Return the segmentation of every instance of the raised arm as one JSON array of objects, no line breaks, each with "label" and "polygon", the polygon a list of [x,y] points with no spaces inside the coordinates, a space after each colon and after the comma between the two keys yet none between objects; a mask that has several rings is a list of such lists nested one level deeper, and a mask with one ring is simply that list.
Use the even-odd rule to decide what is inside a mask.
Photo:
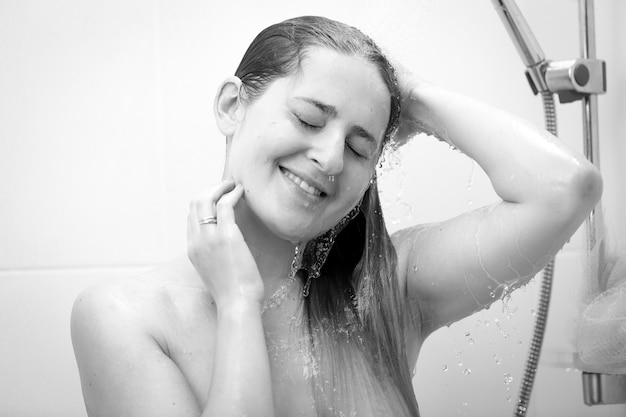
[{"label": "raised arm", "polygon": [[406,93],[401,130],[406,134],[413,130],[431,134],[457,148],[478,163],[488,176],[494,189],[502,201],[494,206],[481,208],[437,224],[419,226],[399,231],[393,238],[399,255],[401,278],[405,280],[408,296],[419,303],[426,333],[462,318],[491,303],[505,287],[514,288],[525,283],[544,267],[576,230],[601,197],[602,183],[599,173],[592,164],[548,132],[504,111],[426,83],[405,80]]}]

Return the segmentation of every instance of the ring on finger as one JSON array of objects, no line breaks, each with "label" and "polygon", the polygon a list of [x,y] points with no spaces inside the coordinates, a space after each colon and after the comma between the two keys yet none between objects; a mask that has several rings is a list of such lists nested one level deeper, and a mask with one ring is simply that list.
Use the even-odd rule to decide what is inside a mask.
[{"label": "ring on finger", "polygon": [[199,220],[199,224],[202,225],[213,224],[217,224],[217,217],[213,216],[208,216],[210,217],[205,217]]}]

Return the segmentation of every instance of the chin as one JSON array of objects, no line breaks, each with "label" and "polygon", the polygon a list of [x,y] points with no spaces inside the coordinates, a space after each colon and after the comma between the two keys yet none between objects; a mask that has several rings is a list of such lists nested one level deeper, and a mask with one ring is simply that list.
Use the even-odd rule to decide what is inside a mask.
[{"label": "chin", "polygon": [[272,230],[276,236],[284,240],[294,243],[302,242],[306,242],[312,239],[322,233],[314,233],[309,230],[305,230],[295,229],[294,228],[288,229],[284,227],[280,227]]},{"label": "chin", "polygon": [[301,242],[306,242],[322,234],[329,229],[308,224],[303,224],[299,222],[295,224],[283,220],[275,223],[268,227],[277,237],[294,243]]},{"label": "chin", "polygon": [[319,211],[303,211],[272,205],[261,204],[258,206],[250,206],[258,221],[262,222],[267,230],[280,239],[294,243],[301,242],[306,242],[322,234],[331,228],[334,224],[328,224],[328,217]]}]

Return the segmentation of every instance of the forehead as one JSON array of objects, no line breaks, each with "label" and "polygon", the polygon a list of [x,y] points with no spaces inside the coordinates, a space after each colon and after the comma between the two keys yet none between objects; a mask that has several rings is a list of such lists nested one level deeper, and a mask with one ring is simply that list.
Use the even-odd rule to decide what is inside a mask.
[{"label": "forehead", "polygon": [[283,84],[284,92],[288,97],[305,97],[335,108],[337,117],[353,124],[361,126],[373,134],[376,139],[382,141],[389,119],[391,100],[390,93],[376,65],[359,56],[340,53],[329,49],[321,48],[308,48],[296,73],[276,82]]}]

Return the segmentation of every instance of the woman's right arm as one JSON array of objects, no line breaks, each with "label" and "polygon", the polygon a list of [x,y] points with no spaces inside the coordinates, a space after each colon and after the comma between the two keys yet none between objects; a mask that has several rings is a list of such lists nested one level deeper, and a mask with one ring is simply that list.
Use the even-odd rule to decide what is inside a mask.
[{"label": "woman's right arm", "polygon": [[217,338],[215,348],[213,368],[209,393],[203,416],[250,416],[269,417],[274,415],[271,378],[268,358],[260,312],[260,306],[248,303],[244,299],[218,310],[217,325]]},{"label": "woman's right arm", "polygon": [[129,298],[141,298],[142,294],[125,286],[107,283],[84,291],[75,303],[72,313],[72,339],[80,373],[84,399],[89,417],[148,417],[249,416],[270,417],[274,416],[271,376],[260,309],[263,292],[263,285],[253,259],[234,221],[233,207],[240,197],[240,190],[233,190],[233,184],[224,184],[213,191],[216,196],[219,225],[199,225],[197,215],[205,216],[211,213],[200,213],[207,203],[206,198],[193,204],[189,218],[189,257],[214,298],[217,310],[213,341],[206,346],[212,364],[208,392],[195,393],[185,375],[169,355],[166,341],[160,340],[154,329],[155,321],[145,310],[146,305],[129,302]]},{"label": "woman's right arm", "polygon": [[[206,197],[192,204],[188,220],[188,255],[193,265],[212,295],[217,307],[217,331],[210,391],[202,416],[250,416],[269,417],[274,415],[271,375],[261,315],[261,305],[264,294],[264,287],[259,271],[239,228],[235,222],[234,207],[243,195],[243,188],[230,181],[224,181],[210,192]],[[216,215],[218,224],[198,224],[201,218]]]}]

